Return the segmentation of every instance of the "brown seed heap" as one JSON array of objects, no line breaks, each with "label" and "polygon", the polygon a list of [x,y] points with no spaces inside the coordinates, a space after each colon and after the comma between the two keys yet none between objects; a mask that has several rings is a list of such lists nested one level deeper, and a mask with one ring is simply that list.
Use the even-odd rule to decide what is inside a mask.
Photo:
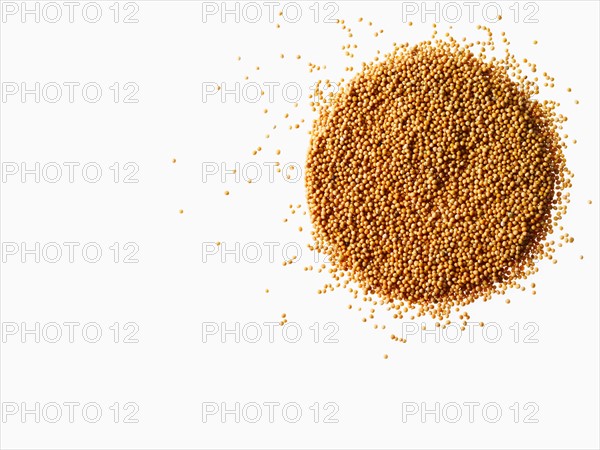
[{"label": "brown seed heap", "polygon": [[566,118],[555,111],[557,103],[532,99],[539,91],[536,83],[523,75],[515,58],[507,52],[504,59],[486,58],[485,47],[494,48],[490,30],[479,55],[470,51],[474,44],[461,45],[454,39],[423,42],[415,46],[395,45],[394,51],[367,65],[336,94],[319,104],[319,118],[314,122],[306,170],[306,188],[316,250],[331,256],[333,278],[356,282],[366,295],[375,294],[401,315],[416,307],[419,314],[446,319],[455,308],[464,307],[480,297],[487,301],[495,293],[502,293],[537,270],[534,265],[539,258],[552,258],[553,247],[543,241],[566,210],[571,174],[566,168],[562,142],[558,132]]}]

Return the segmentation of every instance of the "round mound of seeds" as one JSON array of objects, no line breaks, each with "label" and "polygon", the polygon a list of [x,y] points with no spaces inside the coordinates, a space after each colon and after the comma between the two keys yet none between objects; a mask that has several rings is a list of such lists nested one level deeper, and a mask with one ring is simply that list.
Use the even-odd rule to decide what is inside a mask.
[{"label": "round mound of seeds", "polygon": [[[306,169],[307,198],[313,229],[314,249],[331,257],[333,278],[356,282],[366,295],[374,295],[401,314],[416,307],[419,314],[446,319],[454,309],[522,285],[518,282],[536,271],[536,261],[552,257],[554,249],[545,239],[566,210],[571,173],[567,170],[559,131],[566,118],[556,112],[556,102],[536,100],[538,84],[524,76],[515,58],[507,52],[502,59],[486,57],[485,50],[475,55],[472,44],[460,44],[454,38],[423,42],[414,46],[396,44],[393,51],[367,64],[335,94],[319,104],[318,118],[314,121]],[[493,46],[491,39],[481,45]]]}]

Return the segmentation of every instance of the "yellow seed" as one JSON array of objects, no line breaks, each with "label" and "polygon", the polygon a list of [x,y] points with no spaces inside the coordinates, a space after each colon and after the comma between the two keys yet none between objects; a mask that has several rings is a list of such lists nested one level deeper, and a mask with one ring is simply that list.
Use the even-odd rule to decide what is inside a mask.
[{"label": "yellow seed", "polygon": [[[540,85],[554,86],[555,80],[546,73],[541,83],[528,79],[514,56],[506,49],[506,58],[501,60],[484,55],[494,47],[490,28],[481,26],[490,40],[467,43],[451,38],[397,45],[388,54],[378,53],[371,62],[347,69],[354,76],[324,102],[322,90],[327,82],[318,85],[311,105],[318,114],[312,126],[304,176],[314,250],[329,257],[332,264],[328,271],[336,281],[356,283],[358,289],[350,292],[356,299],[362,290],[369,301],[385,306],[399,320],[414,310],[416,317],[430,316],[439,328],[447,327],[450,314],[478,300],[489,301],[494,295],[514,287],[524,291],[526,283],[517,284],[537,271],[537,261],[546,258],[555,262],[554,249],[563,244],[547,240],[566,212],[572,175],[566,165],[562,127],[566,119],[557,112],[557,102],[538,100]],[[351,57],[350,43],[341,49]],[[525,61],[534,72],[537,66]],[[471,318],[463,313],[464,323]]]}]

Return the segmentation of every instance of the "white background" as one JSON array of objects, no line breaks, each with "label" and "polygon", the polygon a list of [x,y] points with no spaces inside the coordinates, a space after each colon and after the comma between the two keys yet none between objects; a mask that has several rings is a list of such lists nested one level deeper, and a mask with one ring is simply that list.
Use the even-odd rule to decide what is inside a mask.
[{"label": "white background", "polygon": [[[257,183],[236,182],[230,174],[222,184],[219,175],[201,179],[207,163],[303,162],[312,115],[306,101],[310,85],[321,76],[339,79],[348,63],[356,67],[397,42],[417,42],[430,37],[434,16],[411,15],[412,29],[404,23],[401,2],[340,2],[336,17],[345,18],[355,34],[352,42],[338,25],[323,22],[324,4],[317,24],[309,2],[302,3],[302,19],[293,24],[279,18],[280,30],[269,19],[266,6],[258,23],[215,15],[202,20],[202,2],[138,1],[137,23],[114,23],[110,2],[100,2],[103,16],[96,24],[86,22],[77,8],[72,24],[65,18],[57,23],[5,15],[1,24],[1,79],[3,83],[97,82],[104,90],[99,102],[89,104],[77,92],[73,104],[64,98],[55,103],[11,96],[1,103],[1,163],[96,162],[104,169],[101,181],[89,184],[77,170],[74,184],[63,178],[57,184],[10,176],[1,186],[1,238],[4,243],[96,242],[104,249],[101,261],[91,265],[77,251],[74,264],[63,258],[55,264],[7,255],[2,267],[1,313],[4,330],[1,348],[1,402],[6,404],[99,403],[104,414],[98,423],[87,423],[78,411],[72,424],[64,417],[54,424],[30,415],[3,415],[0,445],[7,448],[598,448],[598,434],[598,122],[598,4],[594,2],[537,2],[536,23],[525,23],[525,5],[502,4],[504,20],[491,26],[497,37],[504,30],[518,59],[527,58],[556,79],[556,88],[542,94],[561,102],[560,112],[570,117],[564,131],[579,142],[567,150],[568,166],[575,174],[568,215],[562,223],[576,242],[557,251],[558,265],[542,262],[534,279],[537,292],[510,293],[510,306],[501,297],[469,308],[472,321],[498,324],[503,336],[494,344],[476,328],[472,342],[464,335],[456,344],[417,334],[404,345],[389,340],[401,327],[382,309],[365,325],[350,292],[339,290],[324,296],[315,294],[329,276],[301,270],[313,258],[304,247],[310,237],[308,216],[289,214],[288,204],[304,203],[304,182],[289,183],[279,174],[269,183],[266,170]],[[203,82],[243,83],[245,75],[258,82],[298,83],[305,90],[297,110],[276,91],[274,102],[222,101],[217,94],[202,102]],[[303,330],[299,343],[288,343],[277,328],[273,344],[265,336],[255,344],[210,336],[203,344],[202,323],[258,323],[278,321],[283,312]],[[265,416],[257,423],[202,416],[202,402],[300,404],[303,415],[297,423],[288,423],[277,408],[273,424]],[[83,340],[80,326],[74,342],[41,343],[5,332],[9,323],[99,323],[104,335],[96,345]],[[406,401],[433,408],[436,403],[498,403],[503,417],[493,424],[477,409],[472,424],[465,415],[456,423],[419,414],[402,419]],[[263,257],[256,263],[203,253],[203,243],[217,241],[230,249],[252,243],[263,245]],[[466,5],[452,32],[455,37],[484,38],[474,27],[486,23],[480,3],[470,24]],[[112,243],[139,245],[138,264],[113,263]],[[137,184],[114,183],[109,165],[138,164]],[[114,423],[111,404],[136,402],[138,423]],[[109,85],[136,83],[138,104],[115,103]],[[111,324],[137,323],[137,343],[114,343]],[[282,267],[281,247],[290,241],[304,246],[299,264]],[[538,423],[524,423],[523,404],[536,403]],[[323,423],[323,404],[337,403],[336,423]],[[284,113],[307,120],[298,130],[288,131]],[[350,63],[340,48],[350,42],[360,45]],[[327,323],[337,328],[336,343],[323,343]],[[307,72],[307,62],[328,65],[323,74]],[[274,261],[270,263],[264,242],[277,243]],[[318,424],[309,408],[317,401],[322,406]],[[517,424],[510,407],[518,401],[522,410]],[[532,343],[525,343],[526,328],[536,330]],[[320,327],[319,343],[314,343],[313,323]],[[250,152],[260,144],[264,150],[254,158]],[[385,331],[373,329],[373,323],[389,325]],[[437,27],[444,33],[450,25],[442,20]],[[361,16],[375,24],[357,23]],[[374,29],[386,30],[376,39]]]}]

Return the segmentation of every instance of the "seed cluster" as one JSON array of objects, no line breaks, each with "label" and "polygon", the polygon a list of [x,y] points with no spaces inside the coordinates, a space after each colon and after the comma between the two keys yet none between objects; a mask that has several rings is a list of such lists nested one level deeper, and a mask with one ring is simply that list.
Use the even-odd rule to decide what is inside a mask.
[{"label": "seed cluster", "polygon": [[[440,319],[480,298],[489,301],[494,293],[504,294],[509,287],[523,288],[518,282],[536,271],[535,263],[542,258],[553,258],[553,243],[544,242],[565,212],[572,175],[567,169],[559,130],[566,118],[556,112],[556,102],[534,100],[539,91],[536,81],[527,79],[515,58],[507,52],[504,59],[486,58],[486,48],[494,48],[491,31],[487,29],[489,40],[477,43],[478,55],[471,49],[475,44],[462,44],[452,38],[426,41],[414,46],[395,44],[393,51],[367,64],[335,94],[316,103],[319,117],[314,121],[306,165],[307,202],[313,228],[314,248],[330,257],[334,279],[356,282],[365,295],[375,295],[401,318],[410,309]],[[573,241],[566,233],[560,240]],[[527,63],[533,73],[536,65]]]}]

